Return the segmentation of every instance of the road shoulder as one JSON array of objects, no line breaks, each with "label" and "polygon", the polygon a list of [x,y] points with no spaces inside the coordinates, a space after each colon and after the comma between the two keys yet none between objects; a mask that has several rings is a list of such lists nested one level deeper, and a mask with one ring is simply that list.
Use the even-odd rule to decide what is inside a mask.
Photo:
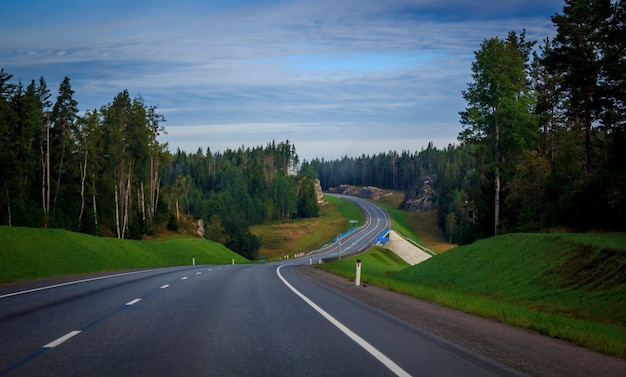
[{"label": "road shoulder", "polygon": [[379,310],[383,311],[410,324],[512,368],[533,376],[593,376],[614,377],[623,376],[626,369],[626,359],[604,355],[564,341],[541,335],[537,333],[455,310],[373,286],[357,286],[347,279],[310,266],[299,266],[298,270],[306,276],[327,286]]}]

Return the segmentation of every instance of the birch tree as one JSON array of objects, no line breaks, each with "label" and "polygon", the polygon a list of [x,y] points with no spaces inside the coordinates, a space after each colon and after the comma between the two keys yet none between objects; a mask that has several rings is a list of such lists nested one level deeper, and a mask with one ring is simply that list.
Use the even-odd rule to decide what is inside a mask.
[{"label": "birch tree", "polygon": [[103,107],[101,111],[103,118],[103,155],[105,162],[105,170],[112,179],[112,189],[108,191],[113,197],[115,205],[114,210],[114,226],[117,238],[125,238],[128,222],[128,212],[131,198],[130,185],[133,164],[127,132],[128,125],[131,120],[131,100],[127,91],[123,91],[118,94],[110,105]]},{"label": "birch tree", "polygon": [[147,110],[147,118],[149,130],[150,129],[148,146],[149,150],[149,181],[148,188],[149,192],[148,215],[148,221],[150,225],[152,224],[156,211],[158,205],[160,185],[160,179],[159,174],[160,162],[162,161],[164,152],[167,148],[167,144],[163,145],[158,142],[157,137],[162,133],[166,133],[165,128],[160,124],[165,122],[165,117],[157,112],[156,106],[150,106]]}]

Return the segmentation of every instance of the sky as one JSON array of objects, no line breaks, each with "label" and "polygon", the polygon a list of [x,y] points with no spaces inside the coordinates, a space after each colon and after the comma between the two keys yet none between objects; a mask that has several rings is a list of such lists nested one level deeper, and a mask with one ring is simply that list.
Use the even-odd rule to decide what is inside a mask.
[{"label": "sky", "polygon": [[471,81],[471,64],[482,41],[494,37],[506,38],[508,32],[526,30],[528,40],[540,41],[556,33],[549,17],[562,12],[563,0],[318,0],[312,1],[202,0],[99,0],[0,0],[0,67],[26,84],[43,76],[55,99],[64,76],[69,76],[81,114],[111,103],[118,93],[127,89],[132,97],[140,97],[166,117],[166,134],[159,138],[173,153],[178,149],[191,153],[209,148],[214,152],[290,140],[301,160],[324,159],[328,160],[397,151],[418,152],[432,142],[441,149],[454,142],[462,129],[458,112],[466,107],[461,93]]}]

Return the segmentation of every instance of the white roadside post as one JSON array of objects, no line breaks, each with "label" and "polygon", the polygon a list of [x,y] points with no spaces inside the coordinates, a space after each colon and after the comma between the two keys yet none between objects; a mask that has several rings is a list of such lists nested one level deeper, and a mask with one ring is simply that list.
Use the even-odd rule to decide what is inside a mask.
[{"label": "white roadside post", "polygon": [[337,238],[338,248],[338,259],[341,260],[341,234],[338,234]]},{"label": "white roadside post", "polygon": [[358,286],[360,285],[361,273],[361,261],[359,258],[356,263],[356,270],[355,285]]},{"label": "white roadside post", "polygon": [[192,264],[194,267],[196,263],[195,262],[195,257],[193,257],[192,260]]}]

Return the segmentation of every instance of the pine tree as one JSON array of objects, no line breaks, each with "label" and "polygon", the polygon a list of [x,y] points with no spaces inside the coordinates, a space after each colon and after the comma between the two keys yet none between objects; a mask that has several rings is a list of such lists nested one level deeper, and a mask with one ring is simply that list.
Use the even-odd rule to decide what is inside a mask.
[{"label": "pine tree", "polygon": [[458,137],[465,144],[476,144],[482,146],[481,153],[486,162],[486,167],[493,175],[494,207],[493,234],[497,236],[500,222],[502,179],[508,177],[512,169],[511,164],[520,151],[533,145],[536,128],[531,116],[533,105],[533,98],[527,78],[527,63],[532,43],[526,42],[524,32],[519,36],[512,31],[506,41],[496,37],[483,41],[480,50],[475,52],[475,60],[472,64],[473,82],[468,84],[468,89],[462,93],[468,105],[467,109],[460,113],[464,129]]}]

